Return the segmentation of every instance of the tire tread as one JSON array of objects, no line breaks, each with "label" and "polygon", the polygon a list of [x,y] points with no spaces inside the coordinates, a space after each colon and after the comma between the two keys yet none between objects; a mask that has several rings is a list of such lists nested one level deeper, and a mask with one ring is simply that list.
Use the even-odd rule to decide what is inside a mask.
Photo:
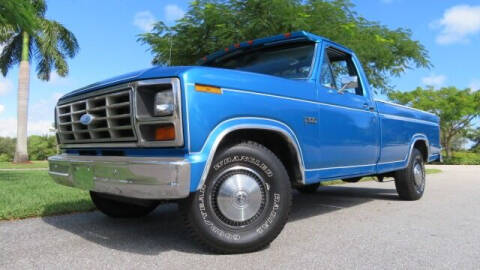
[{"label": "tire tread", "polygon": [[417,200],[421,198],[423,194],[418,194],[414,189],[411,182],[413,177],[412,172],[413,161],[419,156],[423,159],[421,152],[416,148],[414,148],[408,164],[407,168],[402,170],[396,171],[394,176],[396,189],[400,198],[403,200],[407,200],[411,201],[413,200]]}]

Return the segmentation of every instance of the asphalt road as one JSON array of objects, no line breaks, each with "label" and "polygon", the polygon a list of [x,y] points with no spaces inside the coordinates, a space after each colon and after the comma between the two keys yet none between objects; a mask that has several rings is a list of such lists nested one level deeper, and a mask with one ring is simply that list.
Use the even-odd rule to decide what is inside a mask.
[{"label": "asphalt road", "polygon": [[293,207],[290,220],[281,234],[268,248],[258,252],[240,255],[216,255],[207,253],[186,235],[175,204],[162,205],[152,216],[134,220],[112,220],[97,212],[31,219],[11,222],[0,222],[0,269],[40,268],[45,269],[79,269],[102,268],[129,269],[149,269],[154,267],[164,269],[364,269],[480,269],[480,166],[451,166],[442,168],[443,174],[428,175],[426,193],[420,201],[410,202],[398,200],[393,182],[382,183],[368,182],[321,188],[315,195],[302,195],[295,193]]}]

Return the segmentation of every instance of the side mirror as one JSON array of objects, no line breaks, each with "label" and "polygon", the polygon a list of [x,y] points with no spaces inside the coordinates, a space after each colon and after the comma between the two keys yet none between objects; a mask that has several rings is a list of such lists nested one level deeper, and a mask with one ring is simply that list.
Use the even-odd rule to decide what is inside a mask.
[{"label": "side mirror", "polygon": [[358,77],[356,76],[345,76],[347,77],[342,77],[341,80],[342,87],[338,91],[339,93],[343,93],[345,89],[356,88],[359,86],[358,83]]}]

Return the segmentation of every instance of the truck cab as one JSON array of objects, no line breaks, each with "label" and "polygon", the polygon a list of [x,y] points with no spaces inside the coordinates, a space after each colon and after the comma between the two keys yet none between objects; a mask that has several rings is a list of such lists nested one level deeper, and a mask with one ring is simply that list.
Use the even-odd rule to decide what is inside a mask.
[{"label": "truck cab", "polygon": [[315,192],[321,182],[334,179],[357,183],[363,176],[394,177],[397,190],[402,199],[417,200],[423,195],[425,188],[425,163],[440,159],[439,118],[433,114],[375,99],[360,62],[352,50],[322,37],[302,31],[238,43],[200,59],[197,66],[156,67],[108,79],[71,92],[60,99],[55,109],[57,136],[62,153],[49,158],[51,176],[57,183],[90,191],[93,202],[101,212],[114,217],[134,217],[148,214],[163,200],[179,201],[188,229],[205,245],[217,252],[235,253],[257,250],[272,242],[286,223],[291,204],[292,188],[302,192]]}]

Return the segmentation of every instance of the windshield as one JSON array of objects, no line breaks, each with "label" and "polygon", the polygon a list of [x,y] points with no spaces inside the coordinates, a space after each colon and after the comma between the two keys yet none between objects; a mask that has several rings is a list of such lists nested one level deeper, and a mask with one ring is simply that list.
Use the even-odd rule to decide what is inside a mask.
[{"label": "windshield", "polygon": [[231,53],[218,58],[203,65],[207,66],[216,67],[261,73],[265,74],[294,79],[304,79],[309,76],[312,65],[315,43],[293,43],[276,46],[265,47],[257,48],[247,48],[236,50]]}]

